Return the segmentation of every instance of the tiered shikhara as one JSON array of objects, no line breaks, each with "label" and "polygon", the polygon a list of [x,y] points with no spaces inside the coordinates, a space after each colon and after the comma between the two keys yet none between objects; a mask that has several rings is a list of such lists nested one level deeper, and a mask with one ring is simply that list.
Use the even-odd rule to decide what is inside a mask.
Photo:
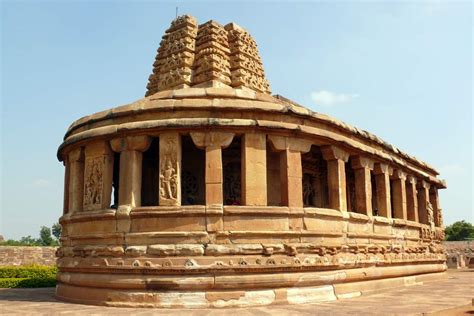
[{"label": "tiered shikhara", "polygon": [[160,44],[145,98],[82,118],[70,125],[57,156],[65,164],[65,186],[61,246],[58,250],[58,298],[77,302],[118,306],[171,307],[220,307],[315,302],[351,297],[375,290],[419,282],[442,274],[446,267],[441,241],[444,233],[438,193],[445,185],[433,168],[369,133],[322,114],[314,112],[280,96],[271,96],[255,42],[246,31],[232,23],[224,27],[212,21],[199,26],[194,18],[186,15],[173,21]]},{"label": "tiered shikhara", "polygon": [[160,44],[154,65],[153,73],[149,78],[146,96],[152,95],[160,91],[192,87],[229,87],[240,88],[244,87],[264,93],[270,93],[268,82],[265,77],[261,60],[255,42],[249,33],[234,23],[229,23],[225,27],[214,21],[210,21],[199,26],[194,18],[189,16],[182,16],[173,21],[170,28],[166,32]]}]

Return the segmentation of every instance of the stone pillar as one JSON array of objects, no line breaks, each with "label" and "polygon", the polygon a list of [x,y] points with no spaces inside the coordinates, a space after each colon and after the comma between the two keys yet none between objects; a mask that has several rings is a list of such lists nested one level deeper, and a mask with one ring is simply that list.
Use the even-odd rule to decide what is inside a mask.
[{"label": "stone pillar", "polygon": [[242,193],[243,205],[256,206],[267,206],[267,182],[266,151],[266,135],[259,133],[249,133],[244,135],[242,143]]},{"label": "stone pillar", "polygon": [[391,218],[392,216],[392,211],[390,189],[390,177],[393,173],[393,169],[386,164],[378,163],[374,167],[375,180],[376,184],[376,192],[377,204],[379,211],[379,215],[384,217]]},{"label": "stone pillar", "polygon": [[197,147],[205,150],[205,187],[207,222],[207,231],[217,231],[223,229],[223,223],[222,219],[223,209],[223,181],[222,158],[222,148],[228,147],[232,142],[234,135],[233,133],[215,132],[204,133],[200,132],[194,132],[189,134]]},{"label": "stone pillar", "polygon": [[129,207],[141,206],[141,194],[142,172],[142,158],[143,152],[147,150],[151,143],[151,139],[146,136],[132,136],[129,137],[113,139],[111,142],[111,146],[114,152],[120,152],[120,168],[119,191],[119,199],[118,203],[119,207],[124,206],[131,206]]},{"label": "stone pillar", "polygon": [[273,146],[277,151],[281,151],[280,166],[281,184],[282,188],[281,192],[282,194],[281,203],[291,208],[303,208],[302,172],[301,153],[309,152],[312,144],[310,141],[302,139],[295,139],[287,137],[270,135],[268,138],[271,142]]},{"label": "stone pillar", "polygon": [[82,148],[76,148],[68,153],[67,160],[67,169],[66,173],[68,173],[68,186],[67,184],[68,192],[68,202],[67,200],[68,208],[67,213],[74,213],[79,212],[83,210],[84,188],[84,152]]},{"label": "stone pillar", "polygon": [[105,141],[100,141],[89,144],[85,147],[84,190],[83,208],[85,211],[106,209],[110,208],[112,188],[113,166],[113,153],[110,148],[109,143]]},{"label": "stone pillar", "polygon": [[69,210],[69,165],[68,158],[67,156],[63,158],[63,164],[65,168],[64,178],[63,201],[63,215],[67,214]]},{"label": "stone pillar", "polygon": [[417,191],[416,186],[416,182],[417,182],[415,177],[411,175],[408,175],[407,178],[406,196],[407,200],[407,219],[411,221],[418,222],[419,222],[418,209]]},{"label": "stone pillar", "polygon": [[329,206],[328,207],[342,211],[347,211],[346,183],[345,170],[345,164],[348,160],[349,154],[340,148],[333,146],[326,146],[321,148],[323,154],[323,158],[327,161],[328,177]]},{"label": "stone pillar", "polygon": [[438,190],[436,187],[432,186],[430,188],[429,194],[429,198],[431,205],[432,203],[433,210],[434,222],[436,227],[442,227],[441,210],[439,201]]},{"label": "stone pillar", "polygon": [[355,178],[355,199],[356,203],[355,208],[357,212],[370,216],[372,216],[372,192],[371,175],[371,171],[374,167],[373,161],[367,158],[364,158],[360,156],[356,156],[351,159],[351,165],[354,170]]},{"label": "stone pillar", "polygon": [[405,186],[406,180],[406,175],[403,171],[399,170],[395,170],[393,174],[392,187],[393,198],[392,196],[393,204],[392,206],[393,210],[393,217],[395,218],[407,220],[407,213],[406,190]]},{"label": "stone pillar", "polygon": [[181,152],[182,148],[181,143],[181,138],[178,132],[166,132],[159,135],[159,184],[158,186],[159,190],[158,194],[160,206],[177,206],[181,205]]},{"label": "stone pillar", "polygon": [[420,180],[417,184],[418,194],[417,196],[418,200],[418,207],[419,219],[420,223],[427,224],[429,224],[429,222],[427,210],[427,206],[429,202],[429,191],[430,185],[425,181],[424,180]]}]

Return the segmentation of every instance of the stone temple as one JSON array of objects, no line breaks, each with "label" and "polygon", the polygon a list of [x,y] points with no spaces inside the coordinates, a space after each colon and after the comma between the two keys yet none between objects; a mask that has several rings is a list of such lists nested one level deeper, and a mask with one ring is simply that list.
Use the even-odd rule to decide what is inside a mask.
[{"label": "stone temple", "polygon": [[118,306],[194,308],[308,303],[348,298],[385,288],[411,284],[440,276],[446,269],[446,260],[441,243],[444,233],[437,190],[447,187],[433,168],[369,133],[322,114],[316,113],[279,95],[271,95],[256,44],[250,34],[234,23],[223,26],[213,20],[199,25],[194,17],[184,15],[174,20],[162,39],[144,99],[78,119],[69,127],[57,156],[65,165],[64,211],[60,221],[63,229],[58,256],[58,273],[57,297],[73,302]]}]

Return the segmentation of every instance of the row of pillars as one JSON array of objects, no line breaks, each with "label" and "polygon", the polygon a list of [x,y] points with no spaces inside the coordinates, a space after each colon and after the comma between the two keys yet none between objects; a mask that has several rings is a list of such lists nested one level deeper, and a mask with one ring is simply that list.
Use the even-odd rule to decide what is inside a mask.
[{"label": "row of pillars", "polygon": [[[111,201],[113,166],[113,152],[120,153],[119,208],[132,208],[141,205],[142,163],[142,155],[150,146],[151,138],[147,136],[131,136],[86,145],[85,148],[77,148],[69,152],[65,159],[66,172],[65,187],[65,212],[76,212],[109,208]],[[425,180],[419,180],[401,170],[394,170],[385,163],[377,163],[365,157],[351,155],[351,166],[354,170],[355,178],[355,211],[372,217],[372,189],[371,172],[375,174],[377,201],[380,216],[391,217],[393,212],[394,217],[428,224],[427,203],[431,203],[435,213],[435,223],[438,217],[439,203],[436,187],[431,187]],[[296,208],[303,208],[302,170],[301,155],[311,150],[312,142],[308,140],[257,133],[247,133],[242,136],[242,204],[249,206],[267,206],[267,140],[280,155],[281,204]],[[205,196],[206,206],[221,208],[223,204],[223,182],[222,149],[230,145],[234,137],[234,133],[218,132],[191,132],[190,136],[197,147],[205,151]],[[159,205],[181,205],[181,135],[177,132],[164,132],[159,135]],[[338,147],[331,145],[320,147],[324,158],[327,162],[328,178],[329,208],[347,212],[346,175],[345,166],[349,159],[349,153]]]}]

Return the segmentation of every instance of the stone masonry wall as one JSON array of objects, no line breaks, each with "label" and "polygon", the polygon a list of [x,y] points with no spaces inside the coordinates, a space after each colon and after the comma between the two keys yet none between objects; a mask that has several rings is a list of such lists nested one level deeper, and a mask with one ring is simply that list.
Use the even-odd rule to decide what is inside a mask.
[{"label": "stone masonry wall", "polygon": [[56,264],[56,259],[55,254],[57,247],[39,247],[17,246],[0,246],[0,266],[11,266],[40,265],[46,265],[51,266]]}]

